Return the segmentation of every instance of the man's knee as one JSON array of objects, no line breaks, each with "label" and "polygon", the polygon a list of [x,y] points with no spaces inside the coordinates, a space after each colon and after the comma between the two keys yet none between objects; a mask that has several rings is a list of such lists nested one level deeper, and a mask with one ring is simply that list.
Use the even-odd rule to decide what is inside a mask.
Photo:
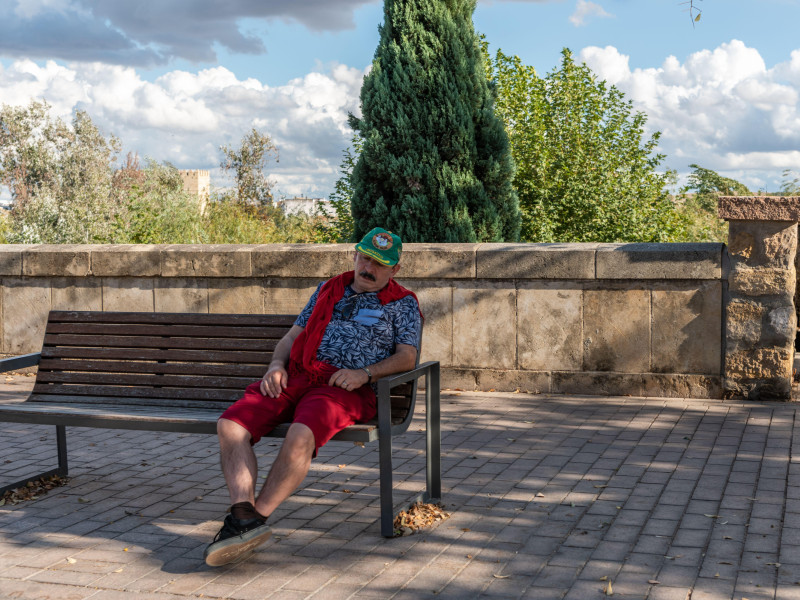
[{"label": "man's knee", "polygon": [[300,456],[311,456],[315,448],[315,438],[313,432],[307,425],[300,423],[293,423],[288,429],[284,443],[284,447],[288,450]]},{"label": "man's knee", "polygon": [[217,434],[221,441],[222,440],[231,442],[248,441],[251,439],[251,435],[249,431],[237,422],[223,418],[217,420]]}]

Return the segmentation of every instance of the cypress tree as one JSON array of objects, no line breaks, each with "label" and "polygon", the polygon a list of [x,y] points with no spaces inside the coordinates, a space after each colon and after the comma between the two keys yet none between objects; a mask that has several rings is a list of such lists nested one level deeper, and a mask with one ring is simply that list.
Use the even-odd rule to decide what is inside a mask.
[{"label": "cypress tree", "polygon": [[514,167],[503,122],[494,113],[495,92],[486,75],[480,43],[472,23],[476,0],[385,0],[383,25],[371,72],[365,78],[361,92],[362,118],[350,117],[350,124],[363,137],[363,147],[350,179],[353,187],[352,210],[356,240],[374,226],[383,226],[400,235],[407,242],[488,242],[515,241],[519,238],[520,214],[516,193],[512,186]]}]

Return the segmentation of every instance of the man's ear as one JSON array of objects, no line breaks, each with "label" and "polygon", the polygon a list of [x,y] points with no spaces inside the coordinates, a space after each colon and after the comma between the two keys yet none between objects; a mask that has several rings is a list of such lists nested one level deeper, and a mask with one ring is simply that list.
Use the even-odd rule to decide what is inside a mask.
[{"label": "man's ear", "polygon": [[392,276],[394,277],[396,274],[400,269],[400,263],[396,263],[392,268]]}]

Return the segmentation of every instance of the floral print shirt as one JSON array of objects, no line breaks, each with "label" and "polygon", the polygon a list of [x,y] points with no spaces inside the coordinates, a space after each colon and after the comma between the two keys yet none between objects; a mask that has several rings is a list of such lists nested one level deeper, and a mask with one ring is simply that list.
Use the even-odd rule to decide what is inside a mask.
[{"label": "floral print shirt", "polygon": [[[375,292],[356,293],[347,285],[343,297],[335,304],[333,313],[317,352],[317,358],[339,368],[359,369],[381,361],[393,354],[397,344],[405,344],[418,348],[421,325],[420,313],[416,300],[410,295],[382,306]],[[315,305],[322,282],[294,323],[301,327],[305,327]]]}]

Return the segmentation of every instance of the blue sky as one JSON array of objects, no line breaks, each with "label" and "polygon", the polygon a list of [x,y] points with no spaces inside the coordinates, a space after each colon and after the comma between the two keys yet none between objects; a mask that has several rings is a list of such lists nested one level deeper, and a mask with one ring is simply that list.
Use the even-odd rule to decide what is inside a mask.
[{"label": "blue sky", "polygon": [[[280,162],[269,169],[279,195],[328,196],[337,177],[341,155],[351,136],[345,121],[348,111],[357,112],[360,83],[376,48],[383,3],[370,0],[230,0],[221,15],[211,0],[6,0],[0,4],[0,104],[26,104],[31,98],[46,99],[66,119],[77,108],[86,110],[104,131],[120,137],[125,149],[184,168],[210,168],[216,185],[226,185],[218,173],[219,145],[236,143],[253,125],[271,134],[280,150]],[[800,169],[800,43],[795,32],[800,19],[800,0],[695,0],[702,18],[693,25],[685,4],[675,0],[499,0],[478,2],[474,17],[475,29],[486,36],[491,48],[514,54],[543,74],[557,66],[562,48],[567,46],[602,78],[618,86],[649,118],[650,131],[660,130],[664,164],[685,176],[694,162],[745,182],[752,189],[777,190],[783,169]]]}]

